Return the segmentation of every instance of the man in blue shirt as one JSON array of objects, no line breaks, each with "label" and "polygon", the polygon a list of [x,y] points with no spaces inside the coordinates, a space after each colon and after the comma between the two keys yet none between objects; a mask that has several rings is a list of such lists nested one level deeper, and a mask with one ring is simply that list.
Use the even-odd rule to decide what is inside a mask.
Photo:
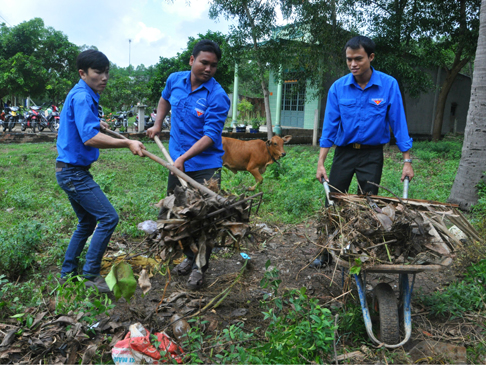
[{"label": "man in blue shirt", "polygon": [[144,156],[142,151],[146,147],[139,141],[116,139],[100,132],[100,128],[107,128],[106,123],[100,126],[100,116],[98,111],[99,93],[105,89],[108,79],[109,61],[103,53],[93,50],[88,50],[79,54],[77,60],[77,68],[81,79],[68,94],[61,112],[57,143],[58,156],[56,160],[56,176],[58,184],[66,193],[75,213],[78,218],[78,224],[67,249],[61,271],[61,284],[66,281],[67,276],[77,275],[78,260],[89,237],[93,235],[86,256],[86,262],[83,268],[83,276],[88,280],[84,283],[88,287],[97,287],[100,292],[110,292],[106,282],[100,275],[101,261],[112,234],[117,226],[119,218],[115,210],[89,171],[91,164],[99,158],[99,148],[129,148],[134,155]]},{"label": "man in blue shirt", "polygon": [[[412,146],[412,140],[409,135],[401,95],[397,81],[392,77],[376,70],[370,64],[374,58],[375,43],[365,36],[357,36],[348,41],[345,47],[347,65],[351,73],[339,79],[331,86],[328,95],[322,134],[320,141],[320,152],[316,176],[320,182],[328,181],[332,191],[347,192],[354,174],[358,181],[358,193],[369,193],[377,195],[378,187],[367,182],[370,181],[379,184],[381,179],[383,164],[383,145],[390,141],[390,126],[393,131],[399,150],[403,153],[404,163],[401,179],[402,182],[407,175],[411,181],[414,175],[409,151]],[[324,165],[329,149],[336,144],[332,167],[329,179]]]},{"label": "man in blue shirt", "polygon": [[[162,122],[171,109],[172,110],[169,151],[175,166],[199,183],[203,183],[213,178],[220,184],[221,177],[222,159],[224,152],[222,145],[222,130],[229,111],[230,103],[228,96],[221,86],[213,77],[216,72],[218,64],[221,58],[221,50],[215,42],[208,40],[202,40],[195,45],[190,59],[191,71],[176,72],[170,75],[158,104],[156,119],[153,127],[147,130],[147,135],[151,138],[161,132]],[[207,269],[211,250],[208,246],[206,253],[206,265],[199,270],[195,262],[195,255],[188,247],[183,251],[187,257],[183,262],[174,268],[174,273],[180,275],[190,275],[187,286],[191,289],[198,289],[203,285],[204,273]],[[167,194],[171,194],[176,186],[180,185],[178,180],[173,174],[169,174]]]}]

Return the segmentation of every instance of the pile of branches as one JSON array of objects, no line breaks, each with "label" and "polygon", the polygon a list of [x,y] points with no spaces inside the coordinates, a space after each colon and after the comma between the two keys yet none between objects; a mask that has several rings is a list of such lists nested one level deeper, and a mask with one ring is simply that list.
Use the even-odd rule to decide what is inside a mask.
[{"label": "pile of branches", "polygon": [[[330,251],[336,257],[351,262],[357,259],[369,266],[388,264],[396,265],[411,264],[415,265],[430,264],[445,264],[450,262],[456,250],[461,248],[467,239],[474,241],[480,241],[478,234],[456,206],[421,200],[406,200],[375,196],[362,196],[332,193],[332,198],[335,204],[323,210],[320,214],[318,222],[318,229],[322,234],[319,243]],[[448,230],[453,224],[468,237],[462,240]]]},{"label": "pile of branches", "polygon": [[[174,257],[176,253],[189,249],[196,254],[196,264],[201,269],[206,263],[206,252],[209,248],[227,246],[232,246],[239,250],[240,243],[247,233],[249,220],[254,198],[261,197],[257,207],[257,212],[260,204],[262,192],[251,197],[230,195],[223,198],[219,195],[209,196],[205,195],[199,191],[188,188],[177,187],[172,196],[171,194],[156,205],[161,209],[157,221],[157,230],[153,235],[150,244],[150,251],[153,255],[158,256],[164,261],[168,258]],[[228,245],[227,242],[228,237],[230,238]]]}]

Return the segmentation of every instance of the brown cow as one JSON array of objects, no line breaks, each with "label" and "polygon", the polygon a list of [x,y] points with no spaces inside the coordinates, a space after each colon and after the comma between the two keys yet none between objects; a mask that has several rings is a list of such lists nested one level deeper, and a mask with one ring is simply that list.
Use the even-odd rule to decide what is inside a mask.
[{"label": "brown cow", "polygon": [[263,180],[262,174],[266,171],[266,167],[281,158],[286,155],[283,146],[284,143],[288,143],[292,137],[290,134],[282,138],[275,136],[265,142],[262,140],[256,140],[242,141],[237,139],[222,137],[225,154],[223,156],[223,165],[229,169],[234,173],[238,171],[249,171],[254,177],[257,183],[247,190],[253,191]]}]

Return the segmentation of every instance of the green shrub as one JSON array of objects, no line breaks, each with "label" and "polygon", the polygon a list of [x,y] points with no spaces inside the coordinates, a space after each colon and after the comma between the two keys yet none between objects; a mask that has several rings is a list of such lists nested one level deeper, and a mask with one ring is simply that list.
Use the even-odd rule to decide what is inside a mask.
[{"label": "green shrub", "polygon": [[486,258],[471,266],[467,270],[464,280],[453,283],[444,290],[435,292],[430,297],[421,296],[420,299],[429,307],[431,312],[438,315],[446,315],[450,314],[455,317],[459,317],[464,313],[470,311],[482,311],[486,310]]},{"label": "green shrub", "polygon": [[18,282],[14,281],[10,282],[6,280],[4,275],[0,275],[0,320],[3,320],[9,316],[25,312],[25,308],[38,306],[44,304],[43,293],[46,287],[45,283],[42,280],[22,282]]},{"label": "green shrub", "polygon": [[[265,265],[267,271],[260,283],[261,287],[272,292],[265,295],[260,305],[265,309],[262,325],[267,325],[263,338],[255,338],[255,332],[259,329],[253,329],[254,333],[246,332],[243,324],[231,325],[218,334],[204,338],[199,326],[192,327],[183,346],[190,355],[190,363],[214,362],[223,363],[266,363],[270,364],[314,362],[318,363],[329,362],[333,347],[334,333],[335,328],[333,316],[329,310],[320,306],[317,299],[308,297],[304,287],[299,290],[286,291],[282,296],[278,296],[280,281],[278,269],[269,270],[270,262]],[[213,347],[221,349],[214,355],[212,351],[206,360],[200,350],[206,347]]]},{"label": "green shrub", "polygon": [[0,274],[4,274],[9,279],[15,279],[29,268],[36,258],[36,251],[42,241],[42,224],[35,222],[23,222],[11,228],[0,233],[0,256],[2,259],[0,262]]}]

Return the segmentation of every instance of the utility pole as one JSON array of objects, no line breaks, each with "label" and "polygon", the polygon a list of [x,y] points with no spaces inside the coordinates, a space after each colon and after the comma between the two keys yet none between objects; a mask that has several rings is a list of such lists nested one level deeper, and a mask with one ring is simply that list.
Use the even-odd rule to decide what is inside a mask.
[{"label": "utility pole", "polygon": [[131,64],[130,58],[131,50],[131,39],[129,39],[129,68]]}]

